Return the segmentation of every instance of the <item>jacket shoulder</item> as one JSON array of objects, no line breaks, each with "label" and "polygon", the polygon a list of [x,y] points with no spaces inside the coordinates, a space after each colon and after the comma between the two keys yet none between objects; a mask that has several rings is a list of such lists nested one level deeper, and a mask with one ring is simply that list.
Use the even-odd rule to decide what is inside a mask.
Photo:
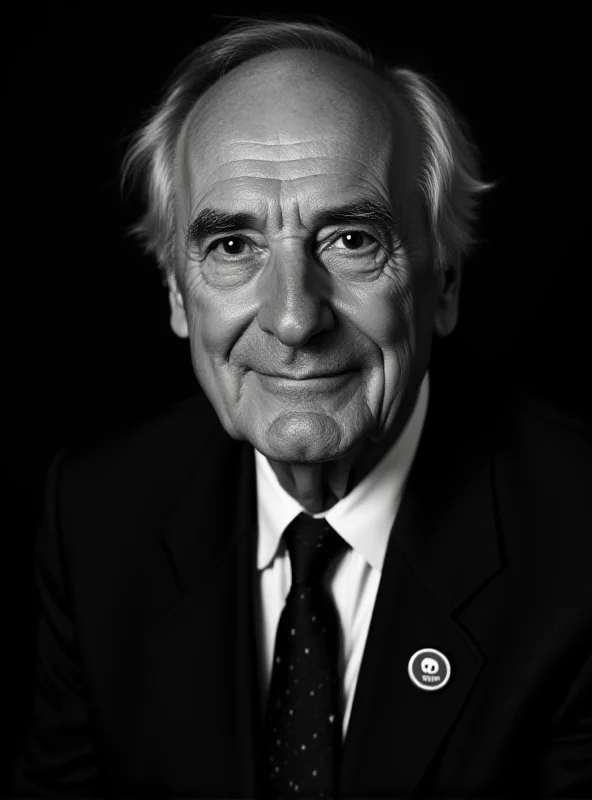
[{"label": "jacket shoulder", "polygon": [[63,532],[67,549],[82,552],[92,540],[111,540],[122,535],[131,542],[136,536],[145,537],[151,530],[156,534],[182,494],[191,486],[198,490],[207,475],[217,475],[222,485],[230,465],[236,461],[240,445],[225,432],[207,398],[203,394],[175,404],[147,418],[119,426],[100,436],[64,449],[54,460],[49,472],[46,495],[46,506],[51,506],[55,525]]},{"label": "jacket shoulder", "polygon": [[195,464],[198,456],[205,457],[212,447],[220,446],[229,438],[221,426],[215,413],[205,395],[199,394],[167,406],[154,413],[137,419],[120,422],[103,432],[94,434],[63,449],[57,456],[63,480],[77,480],[82,486],[86,481],[90,485],[104,485],[121,477],[128,483],[151,474],[175,473],[176,478],[190,466]]}]

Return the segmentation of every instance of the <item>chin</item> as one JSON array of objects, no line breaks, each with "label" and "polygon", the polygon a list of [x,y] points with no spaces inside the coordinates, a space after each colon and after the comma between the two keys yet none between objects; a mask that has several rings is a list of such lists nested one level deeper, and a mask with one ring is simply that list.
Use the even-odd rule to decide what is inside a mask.
[{"label": "chin", "polygon": [[285,463],[308,465],[316,465],[337,460],[342,457],[342,453],[331,451],[318,447],[317,443],[311,442],[306,442],[295,448],[270,448],[267,446],[256,448],[270,460]]},{"label": "chin", "polygon": [[310,464],[310,465],[333,461],[346,457],[367,437],[368,432],[351,428],[346,429],[334,418],[323,413],[303,412],[284,412],[260,429],[259,435],[253,437],[245,436],[263,455],[272,460],[289,463]]}]

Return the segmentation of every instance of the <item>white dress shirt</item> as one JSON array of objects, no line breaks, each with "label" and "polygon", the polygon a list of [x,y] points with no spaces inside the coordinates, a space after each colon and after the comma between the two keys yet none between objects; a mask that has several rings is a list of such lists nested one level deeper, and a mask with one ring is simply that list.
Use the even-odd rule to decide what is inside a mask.
[{"label": "white dress shirt", "polygon": [[[394,444],[360,483],[348,494],[327,511],[313,516],[324,517],[350,546],[335,561],[327,573],[325,585],[334,600],[340,623],[342,643],[339,668],[342,688],[343,734],[345,738],[353,703],[354,694],[390,534],[401,500],[405,482],[417,448],[426,415],[429,390],[429,379],[426,373],[413,411],[405,427]],[[291,564],[282,535],[289,523],[305,509],[283,489],[267,459],[256,450],[256,470],[258,517],[258,541],[257,564],[260,576],[260,604],[262,617],[260,646],[264,675],[264,687],[269,688],[277,627],[291,584]]]}]

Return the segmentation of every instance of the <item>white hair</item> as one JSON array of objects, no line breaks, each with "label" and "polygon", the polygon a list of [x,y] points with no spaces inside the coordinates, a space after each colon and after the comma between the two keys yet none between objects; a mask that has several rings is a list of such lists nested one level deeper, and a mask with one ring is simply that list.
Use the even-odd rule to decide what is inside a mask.
[{"label": "white hair", "polygon": [[160,266],[167,274],[174,269],[175,207],[175,152],[183,125],[199,97],[214,83],[229,71],[256,56],[281,50],[297,48],[331,53],[366,67],[391,83],[419,126],[422,152],[420,173],[417,178],[429,219],[432,259],[437,270],[459,262],[475,242],[474,232],[478,196],[493,186],[481,180],[477,151],[464,122],[448,100],[430,80],[411,69],[389,66],[372,53],[326,22],[294,22],[248,19],[232,25],[219,35],[196,49],[183,61],[159,105],[133,138],[123,161],[122,181],[141,182],[148,208],[133,230],[143,243],[145,250],[155,256]]}]

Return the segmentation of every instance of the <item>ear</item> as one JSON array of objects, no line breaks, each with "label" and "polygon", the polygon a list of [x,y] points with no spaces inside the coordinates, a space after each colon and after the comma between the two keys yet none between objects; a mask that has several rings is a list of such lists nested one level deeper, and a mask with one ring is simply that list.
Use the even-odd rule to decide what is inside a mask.
[{"label": "ear", "polygon": [[461,268],[459,263],[447,267],[438,277],[438,294],[435,313],[434,324],[435,333],[441,337],[447,337],[455,328],[458,320],[460,288],[461,284]]},{"label": "ear", "polygon": [[169,301],[171,310],[170,325],[175,334],[181,338],[188,338],[188,327],[183,298],[174,275],[170,275],[168,279],[169,291]]}]

